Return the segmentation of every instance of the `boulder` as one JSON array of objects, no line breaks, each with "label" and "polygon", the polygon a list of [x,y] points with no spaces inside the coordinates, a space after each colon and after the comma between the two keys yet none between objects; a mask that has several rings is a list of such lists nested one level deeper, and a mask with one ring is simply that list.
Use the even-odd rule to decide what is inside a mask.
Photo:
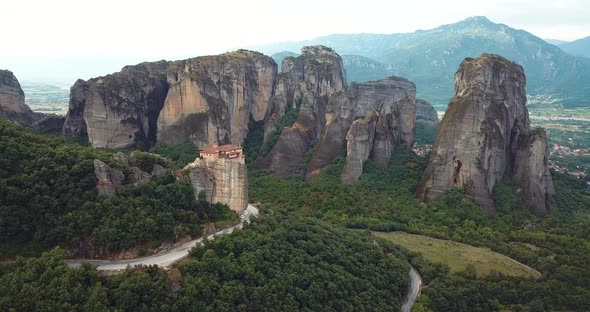
[{"label": "boulder", "polygon": [[94,163],[94,170],[95,176],[97,180],[97,189],[99,195],[112,196],[116,195],[116,190],[121,184],[125,177],[123,173],[119,170],[112,168],[105,163],[95,158]]}]

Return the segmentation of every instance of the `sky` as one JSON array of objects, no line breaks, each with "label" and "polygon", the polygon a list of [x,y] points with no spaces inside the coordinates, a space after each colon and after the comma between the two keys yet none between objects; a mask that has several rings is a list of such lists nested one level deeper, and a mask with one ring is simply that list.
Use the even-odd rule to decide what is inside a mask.
[{"label": "sky", "polygon": [[72,71],[85,80],[102,68],[106,73],[116,71],[124,64],[163,59],[170,60],[194,56],[221,53],[243,47],[275,42],[304,40],[336,33],[389,33],[412,32],[418,29],[430,29],[445,24],[454,23],[471,16],[485,16],[494,22],[506,24],[514,28],[524,29],[540,37],[570,41],[590,35],[590,7],[587,0],[456,0],[416,0],[410,1],[380,0],[343,0],[333,1],[311,0],[278,1],[264,0],[191,0],[142,1],[126,0],[72,1],[67,0],[5,0],[0,5],[0,23],[2,46],[0,50],[0,69],[9,69],[26,79],[50,77],[71,79]]}]

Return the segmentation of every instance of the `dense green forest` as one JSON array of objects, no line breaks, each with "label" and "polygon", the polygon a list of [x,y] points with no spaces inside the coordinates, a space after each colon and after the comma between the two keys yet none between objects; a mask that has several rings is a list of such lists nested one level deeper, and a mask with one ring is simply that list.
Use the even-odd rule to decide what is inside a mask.
[{"label": "dense green forest", "polygon": [[[68,247],[78,246],[82,243],[110,252],[126,249],[148,241],[159,242],[187,235],[200,235],[203,223],[225,220],[236,220],[237,216],[226,207],[218,204],[212,205],[196,200],[191,186],[188,182],[178,181],[170,174],[153,179],[148,183],[133,185],[128,180],[115,197],[102,197],[97,195],[93,161],[99,159],[129,174],[129,169],[111,158],[112,151],[90,148],[67,142],[62,138],[33,133],[4,120],[0,120],[0,258],[16,255],[35,255],[48,248],[58,245]],[[136,162],[139,167],[150,171],[155,161],[145,153],[137,153]],[[83,248],[68,248],[80,256],[84,254]],[[180,150],[187,148],[182,144]]]},{"label": "dense green forest", "polygon": [[220,237],[200,248],[192,250],[191,258],[170,271],[165,272],[154,267],[128,271],[121,275],[111,278],[99,278],[96,271],[87,265],[75,269],[65,266],[61,249],[55,249],[38,258],[21,259],[0,268],[0,310],[7,311],[12,308],[18,311],[105,311],[111,308],[122,311],[363,311],[384,311],[400,306],[406,283],[408,265],[403,255],[399,257],[390,256],[366,233],[357,233],[311,218],[271,217],[251,225],[233,235]]},{"label": "dense green forest", "polygon": [[[566,174],[553,173],[558,206],[551,208],[548,217],[538,218],[529,214],[522,204],[513,185],[508,181],[498,183],[493,193],[499,210],[494,216],[484,211],[463,196],[461,190],[453,190],[440,200],[427,204],[417,201],[413,194],[427,159],[398,148],[394,154],[387,170],[379,169],[369,161],[359,182],[350,187],[338,182],[345,158],[339,157],[314,180],[306,183],[300,173],[283,180],[258,169],[249,171],[250,202],[258,202],[262,215],[250,225],[232,235],[224,236],[191,251],[191,257],[172,270],[164,271],[154,267],[132,270],[113,278],[99,277],[96,271],[87,265],[77,269],[69,268],[62,261],[62,250],[56,249],[38,258],[22,259],[0,266],[0,309],[68,311],[93,311],[113,309],[132,311],[324,310],[329,311],[371,310],[398,310],[406,287],[408,262],[419,270],[427,284],[413,311],[586,311],[590,295],[590,191],[583,181]],[[389,242],[371,237],[369,231],[404,231],[489,248],[519,261],[541,272],[543,276],[537,280],[518,279],[495,273],[480,277],[472,270],[451,274],[447,267],[427,262],[421,257]],[[85,191],[91,203],[83,208],[74,206],[64,216],[100,211],[107,214],[112,210],[96,208],[108,201],[125,201],[129,200],[162,201],[173,211],[197,213],[199,202],[182,192],[184,184],[169,177],[137,187],[129,186],[119,196],[109,199],[97,198],[90,180]],[[13,135],[30,135],[29,141],[38,140],[35,155],[46,155],[49,142],[72,149],[77,163],[96,158],[109,161],[107,152],[67,144],[60,139],[41,136],[2,124]],[[2,179],[2,200],[13,175],[21,174],[19,182],[35,171],[30,166],[18,168],[2,165]],[[172,212],[172,218],[155,219],[159,231],[166,231],[165,224],[195,225],[194,219],[177,219],[177,213]],[[109,225],[129,212],[129,206],[121,204],[114,210],[122,214],[99,218]],[[261,140],[253,140],[252,136],[245,144],[245,148],[260,151]],[[2,152],[13,147],[2,137]],[[2,224],[3,236],[11,233],[7,222]],[[36,158],[21,156],[27,164],[36,162]],[[41,209],[44,205],[38,205],[18,209]],[[164,208],[154,208],[154,219]],[[152,214],[145,215],[136,219],[139,223]],[[63,173],[73,171],[64,165]],[[73,232],[72,237],[86,232]],[[19,163],[17,157],[9,163]],[[166,234],[157,234],[162,240]],[[86,158],[83,153],[93,153]]]}]

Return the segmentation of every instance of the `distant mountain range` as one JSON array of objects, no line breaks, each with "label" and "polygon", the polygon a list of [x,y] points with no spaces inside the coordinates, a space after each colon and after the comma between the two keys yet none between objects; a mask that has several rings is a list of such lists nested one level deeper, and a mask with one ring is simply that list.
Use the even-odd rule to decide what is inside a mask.
[{"label": "distant mountain range", "polygon": [[590,36],[583,38],[575,41],[563,43],[559,45],[560,48],[568,53],[572,54],[573,55],[584,56],[590,58]]},{"label": "distant mountain range", "polygon": [[453,93],[455,71],[462,60],[467,57],[476,57],[484,53],[492,53],[499,54],[522,65],[527,75],[527,91],[529,95],[529,105],[558,105],[568,107],[590,106],[590,58],[575,56],[567,53],[555,45],[549,43],[523,30],[514,29],[506,25],[494,23],[484,17],[472,17],[457,23],[445,25],[429,30],[421,30],[411,33],[389,34],[339,34],[326,36],[300,42],[286,42],[254,47],[254,49],[270,55],[277,53],[275,60],[299,50],[302,46],[322,44],[333,48],[343,57],[349,80],[365,81],[382,78],[387,75],[395,75],[407,78],[416,83],[418,90],[418,97],[428,100],[440,109],[445,108]]}]

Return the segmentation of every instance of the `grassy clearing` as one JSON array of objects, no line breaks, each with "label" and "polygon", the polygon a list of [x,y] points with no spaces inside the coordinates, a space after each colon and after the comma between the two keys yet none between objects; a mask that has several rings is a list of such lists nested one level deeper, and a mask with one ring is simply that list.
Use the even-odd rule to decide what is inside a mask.
[{"label": "grassy clearing", "polygon": [[542,275],[537,271],[501,254],[497,253],[485,248],[480,248],[451,241],[432,238],[426,236],[409,234],[404,232],[392,232],[388,233],[378,232],[372,232],[377,237],[382,238],[415,252],[421,253],[428,260],[437,263],[444,263],[450,267],[451,272],[459,272],[465,270],[468,265],[472,264],[474,265],[478,276],[484,276],[489,274],[493,270],[508,276],[531,278],[537,278]]}]

